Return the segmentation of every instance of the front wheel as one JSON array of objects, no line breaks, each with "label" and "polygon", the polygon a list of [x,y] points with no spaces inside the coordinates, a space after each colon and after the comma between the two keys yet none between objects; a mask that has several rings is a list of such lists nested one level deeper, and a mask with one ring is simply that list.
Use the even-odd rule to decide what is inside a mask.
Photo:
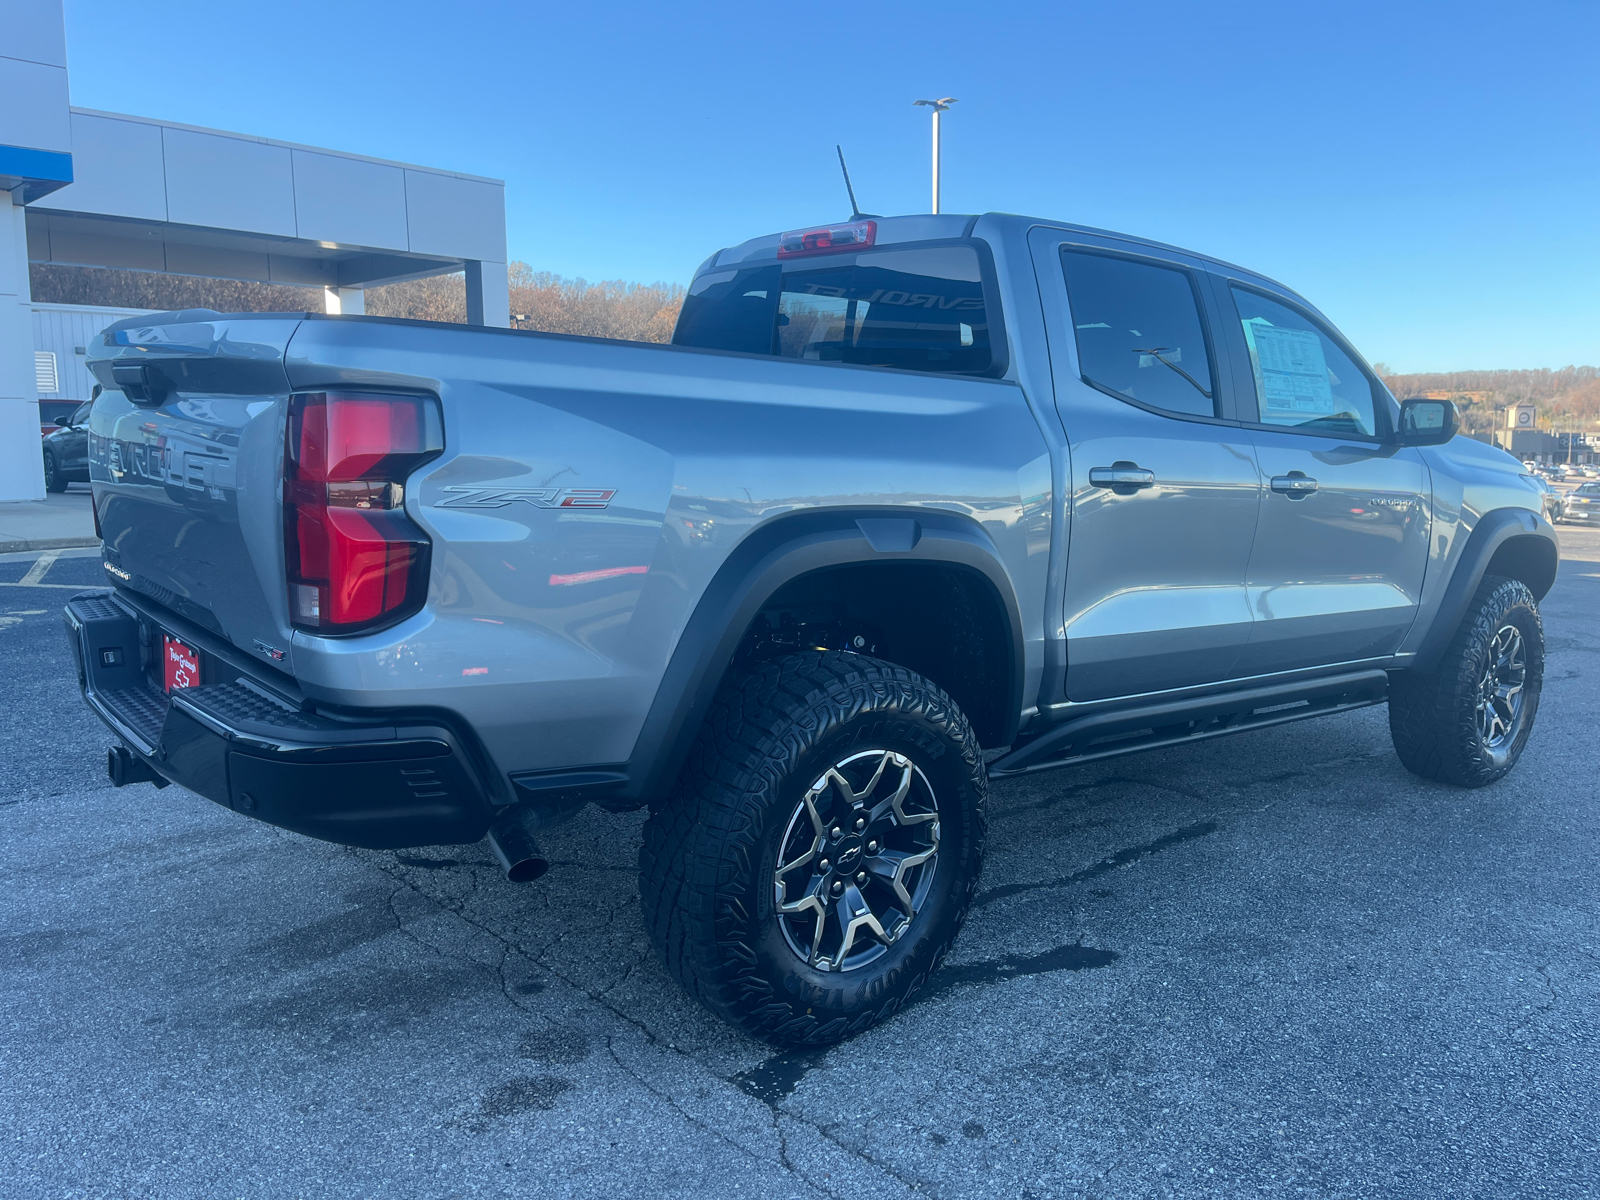
[{"label": "front wheel", "polygon": [[45,484],[48,493],[61,493],[67,490],[68,482],[58,465],[54,452],[48,448],[43,451],[43,465]]},{"label": "front wheel", "polygon": [[651,813],[641,852],[641,891],[646,925],[668,968],[689,993],[734,1025],[777,1044],[826,1044],[867,1028],[904,1006],[938,965],[961,927],[979,878],[985,827],[986,780],[980,748],[962,711],[938,687],[903,667],[851,653],[812,651],[736,673],[725,682],[671,800]]},{"label": "front wheel", "polygon": [[1416,775],[1465,787],[1481,787],[1505,776],[1521,757],[1532,730],[1542,688],[1544,649],[1542,624],[1533,595],[1519,580],[1490,576],[1483,580],[1457,633],[1432,673],[1405,671],[1391,675],[1389,711],[1392,739],[1403,764]]}]

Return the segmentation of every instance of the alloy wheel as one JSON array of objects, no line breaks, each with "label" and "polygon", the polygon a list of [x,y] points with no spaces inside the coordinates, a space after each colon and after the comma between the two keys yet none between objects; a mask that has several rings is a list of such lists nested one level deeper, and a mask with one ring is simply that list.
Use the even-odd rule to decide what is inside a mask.
[{"label": "alloy wheel", "polygon": [[925,775],[906,754],[877,748],[852,754],[828,769],[800,798],[782,835],[773,882],[778,919],[789,948],[809,966],[822,971],[853,971],[877,959],[909,932],[932,887],[939,849],[938,800]]},{"label": "alloy wheel", "polygon": [[1485,749],[1492,755],[1506,750],[1519,732],[1524,708],[1524,691],[1527,680],[1526,654],[1523,636],[1515,625],[1507,624],[1499,629],[1490,644],[1488,659],[1477,690],[1476,717],[1477,731]]}]

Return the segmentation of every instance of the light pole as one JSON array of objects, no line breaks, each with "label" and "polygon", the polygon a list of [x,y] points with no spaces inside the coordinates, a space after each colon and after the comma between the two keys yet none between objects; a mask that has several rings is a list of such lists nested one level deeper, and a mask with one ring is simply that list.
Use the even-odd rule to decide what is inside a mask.
[{"label": "light pole", "polygon": [[934,100],[923,99],[914,102],[914,106],[929,106],[932,110],[932,212],[937,215],[940,211],[940,121],[941,113],[954,103],[958,102],[957,98],[948,97]]}]

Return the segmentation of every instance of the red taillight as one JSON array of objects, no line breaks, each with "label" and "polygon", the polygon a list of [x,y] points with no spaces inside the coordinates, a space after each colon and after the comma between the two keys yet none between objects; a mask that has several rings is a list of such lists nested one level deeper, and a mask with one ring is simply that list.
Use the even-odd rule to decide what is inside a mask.
[{"label": "red taillight", "polygon": [[784,258],[853,250],[875,244],[876,221],[865,220],[814,229],[788,232],[780,235],[777,257]]},{"label": "red taillight", "polygon": [[348,632],[399,619],[420,607],[425,595],[430,541],[406,516],[403,507],[405,477],[442,451],[442,430],[436,402],[428,398],[341,393],[313,393],[290,397],[284,484],[285,550],[291,617],[296,626],[327,632]]}]

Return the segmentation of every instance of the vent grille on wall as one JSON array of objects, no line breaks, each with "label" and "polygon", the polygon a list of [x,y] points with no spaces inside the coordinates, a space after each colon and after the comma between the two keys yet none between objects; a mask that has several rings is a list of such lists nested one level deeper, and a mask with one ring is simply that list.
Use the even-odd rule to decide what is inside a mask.
[{"label": "vent grille on wall", "polygon": [[35,362],[37,391],[42,395],[59,393],[60,389],[56,355],[50,351],[35,351]]}]

